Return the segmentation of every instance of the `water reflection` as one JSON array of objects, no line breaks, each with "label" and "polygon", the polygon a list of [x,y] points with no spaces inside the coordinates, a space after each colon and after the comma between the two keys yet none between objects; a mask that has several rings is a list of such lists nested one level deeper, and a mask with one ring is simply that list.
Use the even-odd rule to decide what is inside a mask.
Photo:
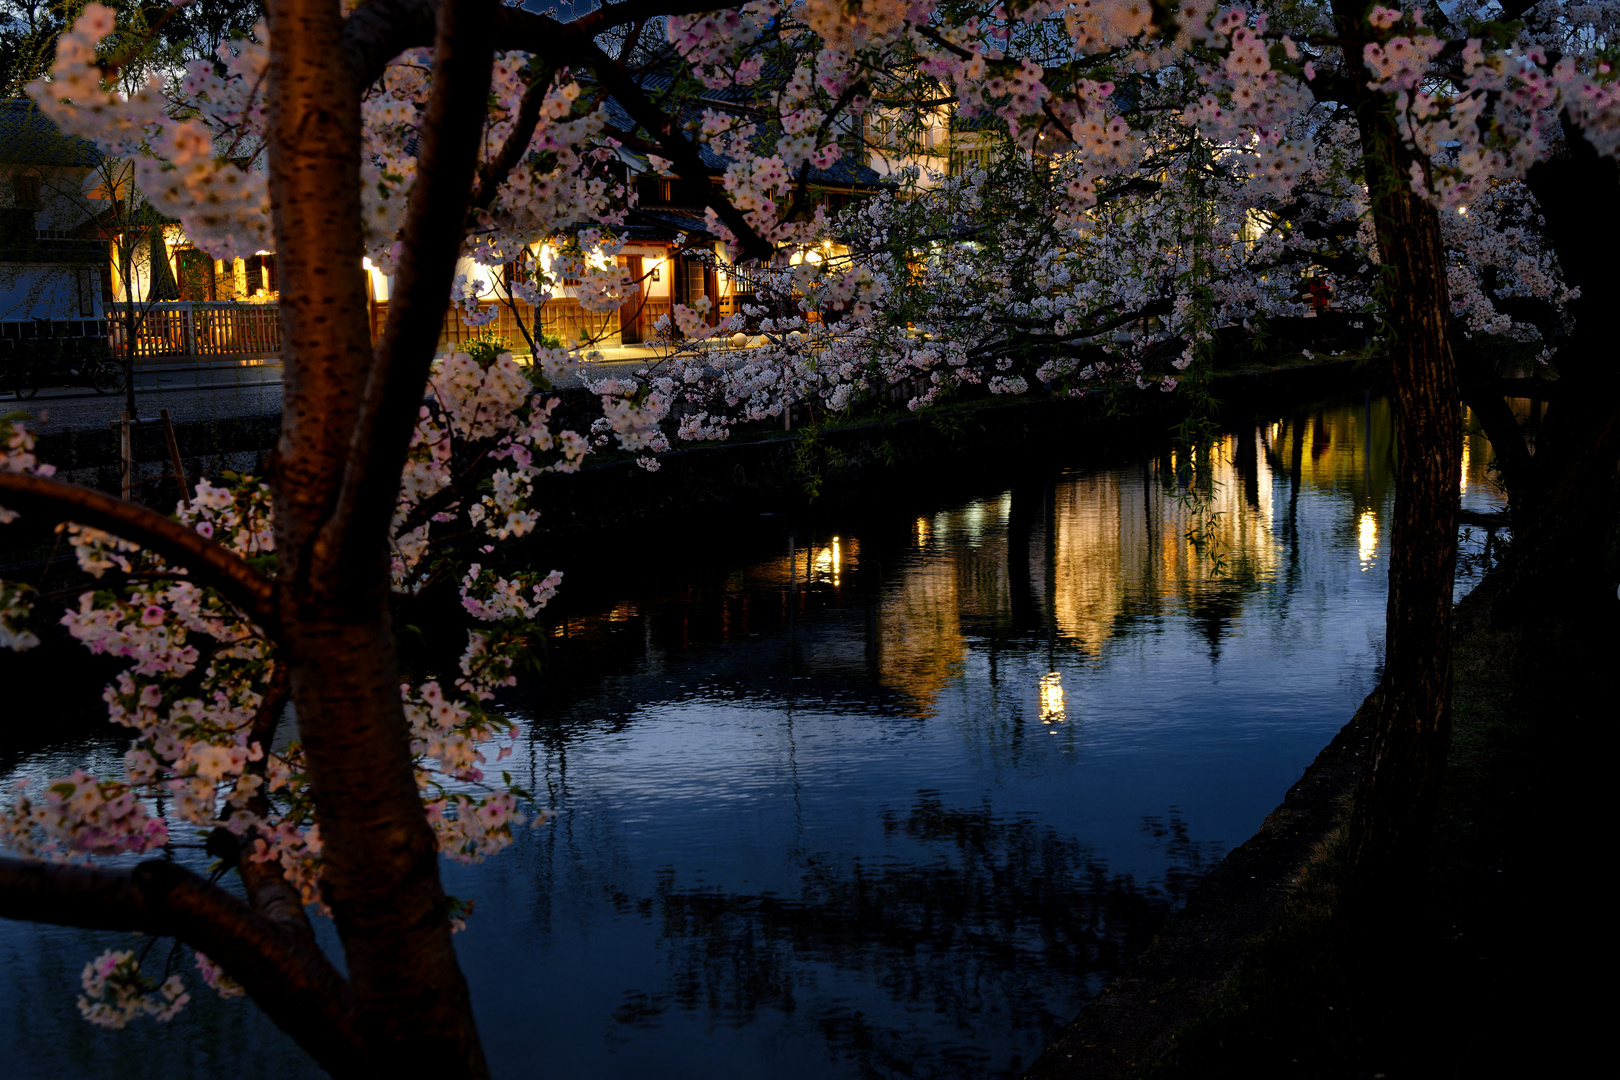
[{"label": "water reflection", "polygon": [[1170,871],[1161,884],[1147,885],[1114,873],[1087,848],[1026,816],[999,818],[986,803],[966,810],[948,807],[939,791],[918,791],[909,809],[881,813],[882,849],[903,855],[902,859],[864,858],[837,850],[805,853],[798,892],[788,896],[678,887],[673,872],[661,875],[648,911],[668,948],[669,981],[662,989],[628,991],[613,1018],[631,1028],[656,1029],[669,1010],[708,1015],[712,1023],[738,1029],[760,1022],[762,1013],[788,1015],[820,1035],[830,1056],[859,1063],[860,1075],[1016,1076],[1021,1060],[1008,1061],[998,1047],[963,1043],[940,1047],[930,1029],[892,1022],[894,1014],[870,1000],[855,1007],[817,994],[824,970],[846,972],[878,986],[900,1012],[926,1012],[938,1023],[965,1033],[994,1025],[1035,1044],[1068,1018],[1052,1008],[1099,971],[1111,971],[1144,947],[1164,915],[1207,870],[1218,853],[1191,840],[1179,816],[1143,821],[1142,834],[1163,848]]},{"label": "water reflection", "polygon": [[1053,671],[1042,677],[1040,688],[1040,719],[1043,724],[1055,724],[1066,720],[1065,698],[1061,682],[1061,672]]},{"label": "water reflection", "polygon": [[1379,542],[1379,534],[1377,516],[1371,508],[1362,511],[1358,518],[1358,555],[1363,572],[1370,569],[1377,555]]},{"label": "water reflection", "polygon": [[[1169,454],[1115,469],[1018,470],[1002,486],[939,507],[896,497],[880,514],[784,529],[748,558],[715,541],[712,554],[576,569],[562,600],[544,650],[545,675],[505,701],[530,736],[506,766],[558,816],[485,866],[447,870],[448,889],[478,906],[459,943],[496,1073],[647,1077],[946,1077],[1015,1075],[1087,996],[1120,971],[1220,854],[1246,838],[1375,682],[1380,661],[1393,470],[1393,419],[1387,402],[1366,397],[1274,416],[1226,436],[1212,459],[1219,490],[1200,546]],[[281,1048],[242,1060],[242,1076],[309,1074],[250,1005],[223,1015],[213,1003],[168,1029],[121,1032],[118,1058],[85,1056],[72,972],[113,938],[0,923],[0,1004],[13,1014],[7,1076],[169,1076],[174,1059],[211,1061],[224,1042]],[[5,783],[121,746],[90,740],[46,747],[0,747]],[[1475,510],[1495,507],[1488,448],[1471,430],[1464,499]]]}]

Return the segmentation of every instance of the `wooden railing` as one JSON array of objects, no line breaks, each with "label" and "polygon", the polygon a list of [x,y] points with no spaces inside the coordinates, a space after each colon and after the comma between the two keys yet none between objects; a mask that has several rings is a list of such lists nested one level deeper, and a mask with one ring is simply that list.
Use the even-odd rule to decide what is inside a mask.
[{"label": "wooden railing", "polygon": [[[582,307],[576,299],[560,296],[549,301],[541,308],[539,324],[541,332],[561,339],[566,345],[589,345],[615,346],[635,340],[643,341],[654,335],[657,320],[672,313],[668,297],[632,299],[619,310],[599,314]],[[496,317],[481,327],[470,327],[463,322],[457,308],[447,309],[435,351],[441,354],[456,350],[464,343],[491,335],[503,339],[518,353],[528,353],[528,344],[510,307],[503,302],[484,301],[479,304],[482,311],[497,310]],[[372,331],[374,340],[380,336],[386,323],[389,304],[384,301],[372,304]],[[720,299],[716,318],[729,317],[735,309],[737,298],[726,296]],[[534,314],[531,306],[520,301],[516,306],[525,326],[534,329]],[[639,327],[639,335],[624,332]]]},{"label": "wooden railing", "polygon": [[179,301],[135,304],[115,303],[108,306],[109,338],[115,355],[123,355],[127,348],[129,310],[135,314],[134,355],[137,364],[208,362],[250,362],[279,358],[282,345],[278,303],[254,304]]},{"label": "wooden railing", "polygon": [[[595,344],[618,344],[621,325],[619,311],[600,313],[590,311],[571,298],[555,298],[541,308],[540,329],[545,333],[559,338],[566,344],[580,344],[583,336]],[[491,335],[504,339],[516,352],[528,353],[528,344],[510,308],[504,303],[486,301],[480,304],[482,310],[497,309],[497,317],[481,327],[470,327],[463,323],[456,307],[446,311],[436,351],[442,353],[454,350],[465,342]],[[380,302],[373,305],[374,336],[380,335],[386,322],[388,302]],[[517,305],[525,325],[533,329],[533,308],[519,301]],[[659,313],[668,313],[666,302]],[[649,302],[650,311],[658,302]]]}]

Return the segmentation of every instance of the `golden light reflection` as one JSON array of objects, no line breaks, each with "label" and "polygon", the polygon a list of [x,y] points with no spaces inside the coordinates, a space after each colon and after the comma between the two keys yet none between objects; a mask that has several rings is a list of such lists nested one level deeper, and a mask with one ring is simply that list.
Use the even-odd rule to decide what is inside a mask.
[{"label": "golden light reflection", "polygon": [[1367,570],[1376,557],[1378,545],[1378,530],[1376,517],[1370,508],[1361,512],[1358,521],[1358,552],[1362,570]]},{"label": "golden light reflection", "polygon": [[1039,689],[1040,699],[1040,717],[1043,724],[1051,725],[1065,721],[1065,701],[1060,672],[1052,671],[1042,677]]},{"label": "golden light reflection", "polygon": [[928,546],[930,532],[928,520],[923,517],[918,517],[916,524],[916,535],[918,546]]},{"label": "golden light reflection", "polygon": [[813,563],[811,580],[826,580],[835,586],[841,585],[842,548],[840,537],[834,536],[831,540],[831,544],[815,557]]},{"label": "golden light reflection", "polygon": [[1461,470],[1460,489],[1461,493],[1467,494],[1468,488],[1471,461],[1470,444],[1471,440],[1466,437],[1462,441]]},{"label": "golden light reflection", "polygon": [[979,543],[983,535],[985,518],[985,504],[981,501],[975,501],[967,506],[962,515],[963,522],[968,541],[974,544]]},{"label": "golden light reflection", "polygon": [[1111,473],[1076,478],[1055,493],[1051,556],[1036,555],[1046,569],[1031,580],[1061,633],[1088,651],[1095,651],[1109,638],[1120,615],[1145,598],[1194,597],[1233,580],[1265,580],[1273,575],[1278,552],[1271,531],[1272,466],[1257,445],[1253,458],[1255,502],[1251,503],[1235,463],[1238,442],[1228,435],[1210,454],[1209,466],[1215,485],[1207,523],[1213,530],[1202,549],[1187,539],[1196,511],[1163,496],[1159,483]]}]

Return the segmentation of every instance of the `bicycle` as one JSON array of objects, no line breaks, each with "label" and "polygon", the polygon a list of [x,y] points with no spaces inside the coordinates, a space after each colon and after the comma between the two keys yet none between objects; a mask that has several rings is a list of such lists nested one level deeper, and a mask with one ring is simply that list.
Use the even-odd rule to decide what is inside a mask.
[{"label": "bicycle", "polygon": [[35,317],[36,333],[32,338],[6,340],[10,353],[0,364],[0,393],[11,392],[19,399],[32,398],[45,386],[87,386],[102,394],[114,394],[125,390],[124,365],[108,353],[105,339],[69,335],[58,331],[58,324],[51,320]]}]

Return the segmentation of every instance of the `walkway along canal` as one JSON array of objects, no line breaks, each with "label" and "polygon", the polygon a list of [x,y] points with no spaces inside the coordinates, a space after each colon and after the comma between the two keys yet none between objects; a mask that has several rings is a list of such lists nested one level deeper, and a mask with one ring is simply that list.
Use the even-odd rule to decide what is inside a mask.
[{"label": "walkway along canal", "polygon": [[[546,673],[502,702],[526,732],[506,767],[556,817],[483,866],[449,869],[446,887],[477,906],[458,942],[498,1076],[776,1078],[1017,1076],[1082,1003],[1122,970],[1202,875],[1249,836],[1378,680],[1394,427],[1387,403],[1360,395],[1236,429],[1222,443],[1217,529],[1222,567],[1189,543],[1171,455],[1107,467],[1009,465],[997,484],[937,498],[897,492],[878,510],[835,512],[809,525],[765,516],[751,533],[664,532],[627,551],[555,560],[567,575],[545,652]],[[106,1033],[82,1023],[74,1007],[79,969],[115,937],[59,928],[0,922],[0,1045],[9,1077],[307,1077],[314,1069],[249,1003],[219,1001],[197,985],[192,1008],[173,1024]],[[0,782],[55,774],[92,756],[110,764],[123,749],[104,726],[76,725],[62,736],[0,742]],[[1484,439],[1471,436],[1462,483],[1466,508],[1494,510]]]}]

